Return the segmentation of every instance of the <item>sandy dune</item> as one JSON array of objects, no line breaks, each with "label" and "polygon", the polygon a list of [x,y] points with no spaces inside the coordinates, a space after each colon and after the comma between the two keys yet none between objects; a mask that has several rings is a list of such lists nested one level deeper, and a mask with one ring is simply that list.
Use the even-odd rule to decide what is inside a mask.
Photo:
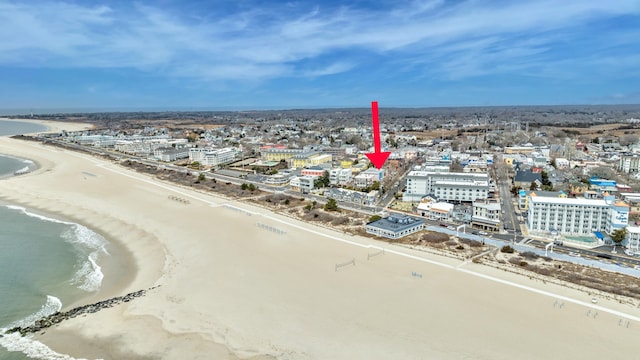
[{"label": "sandy dune", "polygon": [[[86,302],[160,285],[141,299],[85,317],[70,320],[38,337],[53,349],[76,357],[216,359],[246,357],[292,359],[569,359],[633,358],[639,356],[637,341],[640,334],[639,309],[601,299],[594,309],[589,295],[474,264],[461,265],[459,261],[323,229],[258,208],[162,183],[102,160],[38,144],[4,139],[0,139],[0,152],[36,160],[42,167],[31,175],[0,181],[0,198],[27,207],[61,215],[90,226],[124,248],[134,262],[134,266],[122,267],[126,260],[105,262],[105,282],[101,291]],[[170,194],[191,200],[188,205],[168,198]],[[258,223],[285,231],[284,235],[261,228]],[[368,260],[368,254],[378,253],[378,246],[388,250]],[[355,259],[355,266],[334,267]]]}]

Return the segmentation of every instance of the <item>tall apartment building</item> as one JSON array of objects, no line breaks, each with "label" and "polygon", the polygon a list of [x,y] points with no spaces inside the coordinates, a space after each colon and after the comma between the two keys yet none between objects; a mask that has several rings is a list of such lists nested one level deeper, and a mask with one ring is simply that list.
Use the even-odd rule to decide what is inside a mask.
[{"label": "tall apartment building", "polygon": [[461,173],[439,172],[411,171],[407,177],[406,190],[403,196],[403,201],[414,202],[420,201],[424,196],[431,195],[440,200],[445,201],[453,201],[472,202],[478,199],[487,199],[489,195],[490,183],[489,175],[486,173]]},{"label": "tall apartment building", "polygon": [[582,236],[591,235],[596,231],[608,233],[626,226],[628,221],[629,206],[623,202],[609,199],[562,198],[537,196],[529,198],[528,225],[529,231],[533,233],[541,233],[550,232],[554,230],[561,234]]}]

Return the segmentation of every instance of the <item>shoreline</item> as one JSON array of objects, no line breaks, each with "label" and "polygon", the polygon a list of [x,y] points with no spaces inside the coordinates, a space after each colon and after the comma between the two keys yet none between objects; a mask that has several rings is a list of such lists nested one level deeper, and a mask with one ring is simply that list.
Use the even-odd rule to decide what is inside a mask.
[{"label": "shoreline", "polygon": [[[406,249],[392,251],[367,261],[368,254],[378,248],[393,249],[391,244],[363,237],[347,235],[290,218],[251,204],[196,192],[84,155],[0,138],[0,151],[9,144],[26,153],[39,154],[52,168],[24,177],[0,182],[0,188],[23,200],[23,206],[61,214],[89,227],[112,241],[121,241],[129,249],[140,270],[128,287],[136,290],[162,284],[156,291],[133,302],[65,322],[36,337],[56,351],[84,357],[135,358],[217,354],[208,358],[385,358],[514,358],[534,359],[543,356],[540,344],[558,357],[598,358],[604,354],[629,355],[637,353],[632,344],[636,334],[617,325],[617,317],[604,312],[596,319],[585,315],[592,307],[571,303],[559,309],[558,298],[585,298],[583,293],[556,285],[540,284],[523,277],[471,263],[461,268],[462,261]],[[610,300],[598,304],[639,316],[640,311]],[[168,194],[179,193],[193,200],[187,205],[166,199]],[[282,234],[261,230],[255,223],[263,223],[285,230]],[[334,265],[354,260],[354,265],[335,270]],[[80,173],[88,169],[97,177],[85,180]],[[246,212],[230,211],[224,204],[242,208]],[[522,287],[553,292],[549,296]],[[526,331],[526,337],[513,337]],[[425,274],[417,279],[412,273]]]}]

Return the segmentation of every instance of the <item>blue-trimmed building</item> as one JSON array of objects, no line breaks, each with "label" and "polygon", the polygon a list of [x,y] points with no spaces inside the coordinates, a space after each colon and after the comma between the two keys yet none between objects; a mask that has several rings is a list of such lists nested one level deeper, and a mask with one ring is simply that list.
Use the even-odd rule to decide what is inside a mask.
[{"label": "blue-trimmed building", "polygon": [[366,227],[366,232],[374,235],[391,239],[398,239],[416,232],[423,230],[425,225],[423,219],[401,214],[395,214],[387,217],[367,224]]}]

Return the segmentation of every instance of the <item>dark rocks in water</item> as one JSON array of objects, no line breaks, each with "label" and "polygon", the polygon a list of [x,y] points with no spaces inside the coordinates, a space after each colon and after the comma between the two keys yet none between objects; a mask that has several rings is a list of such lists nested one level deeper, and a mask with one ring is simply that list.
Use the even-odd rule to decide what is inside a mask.
[{"label": "dark rocks in water", "polygon": [[[35,333],[39,331],[60,323],[65,320],[89,313],[95,313],[103,309],[112,307],[119,304],[130,301],[141,296],[145,295],[147,291],[154,289],[159,286],[155,286],[146,290],[141,290],[130,293],[123,296],[116,297],[101,301],[95,303],[77,307],[66,312],[57,312],[36,321],[32,325],[24,327],[16,327],[6,330],[6,334],[19,332],[23,336],[31,333]],[[0,337],[4,336],[1,333]]]}]

